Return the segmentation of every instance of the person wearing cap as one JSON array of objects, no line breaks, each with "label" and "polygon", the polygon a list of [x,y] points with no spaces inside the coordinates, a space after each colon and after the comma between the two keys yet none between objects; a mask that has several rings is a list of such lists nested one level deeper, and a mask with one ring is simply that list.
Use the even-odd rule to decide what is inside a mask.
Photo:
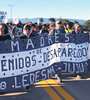
[{"label": "person wearing cap", "polygon": [[[65,31],[62,25],[62,22],[59,20],[57,20],[55,24],[56,26],[54,29],[53,27],[49,33],[49,36],[51,36],[55,34],[60,34],[65,33]],[[59,80],[57,81],[62,82],[62,78],[61,69],[59,70],[56,66],[55,69],[55,77]]]},{"label": "person wearing cap", "polygon": [[31,34],[31,26],[27,24],[25,26],[24,24],[23,33],[25,34],[20,35],[20,39],[24,39],[29,38],[35,36],[34,34]]},{"label": "person wearing cap", "polygon": [[58,34],[65,33],[65,31],[63,27],[62,22],[59,20],[57,20],[55,24],[57,26],[55,28],[51,29],[51,32],[50,30],[49,35],[54,35],[55,33]]}]

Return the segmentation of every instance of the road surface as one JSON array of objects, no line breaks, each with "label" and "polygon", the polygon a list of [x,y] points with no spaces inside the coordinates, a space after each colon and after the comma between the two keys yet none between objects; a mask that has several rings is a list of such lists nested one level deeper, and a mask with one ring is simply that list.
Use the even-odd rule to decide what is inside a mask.
[{"label": "road surface", "polygon": [[0,94],[0,100],[90,100],[90,75],[89,73],[88,77],[84,77],[84,79],[76,78],[76,77],[72,75],[73,76],[64,76],[62,84],[61,82],[57,82],[59,81],[55,78],[50,79],[36,83],[35,86],[32,87],[32,91],[30,92],[26,92],[25,89],[20,89],[10,92],[12,93]]}]

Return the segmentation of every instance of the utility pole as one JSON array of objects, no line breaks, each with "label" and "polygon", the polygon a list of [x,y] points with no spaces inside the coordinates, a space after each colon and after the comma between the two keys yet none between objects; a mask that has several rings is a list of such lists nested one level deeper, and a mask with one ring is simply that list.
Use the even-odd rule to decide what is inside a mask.
[{"label": "utility pole", "polygon": [[12,5],[7,5],[10,6],[11,10],[11,21],[12,19],[12,8],[15,6],[11,4]]}]

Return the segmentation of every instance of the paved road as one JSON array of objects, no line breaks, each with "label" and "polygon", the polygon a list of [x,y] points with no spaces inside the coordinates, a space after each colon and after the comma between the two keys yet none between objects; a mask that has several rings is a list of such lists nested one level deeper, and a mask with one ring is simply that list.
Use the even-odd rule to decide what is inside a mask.
[{"label": "paved road", "polygon": [[90,77],[88,77],[84,79],[80,79],[73,76],[68,77],[70,76],[66,77],[65,76],[62,83],[58,82],[58,80],[54,78],[53,79],[49,79],[45,81],[43,81],[36,83],[34,87],[32,87],[32,91],[28,93],[27,91],[26,93],[24,89],[20,89],[12,92],[13,93],[0,94],[0,100],[90,100]]}]

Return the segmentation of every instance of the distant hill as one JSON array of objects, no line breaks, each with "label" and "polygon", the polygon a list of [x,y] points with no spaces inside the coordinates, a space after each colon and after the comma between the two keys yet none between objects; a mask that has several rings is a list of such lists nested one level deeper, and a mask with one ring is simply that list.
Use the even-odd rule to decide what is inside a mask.
[{"label": "distant hill", "polygon": [[[22,18],[18,19],[23,23],[26,23],[26,21],[29,21],[34,23],[38,21],[40,18],[38,17],[34,18]],[[86,20],[74,19],[66,19],[72,22],[76,21],[80,23],[81,24],[82,24],[88,20]],[[43,18],[44,22],[43,20],[43,23],[50,23],[49,19],[48,21],[49,18]],[[9,23],[11,20],[12,19],[9,19]],[[56,21],[58,18],[55,18]]]},{"label": "distant hill", "polygon": [[75,19],[67,19],[72,22],[76,21],[80,23],[78,24],[82,24],[86,22],[87,20]]}]

